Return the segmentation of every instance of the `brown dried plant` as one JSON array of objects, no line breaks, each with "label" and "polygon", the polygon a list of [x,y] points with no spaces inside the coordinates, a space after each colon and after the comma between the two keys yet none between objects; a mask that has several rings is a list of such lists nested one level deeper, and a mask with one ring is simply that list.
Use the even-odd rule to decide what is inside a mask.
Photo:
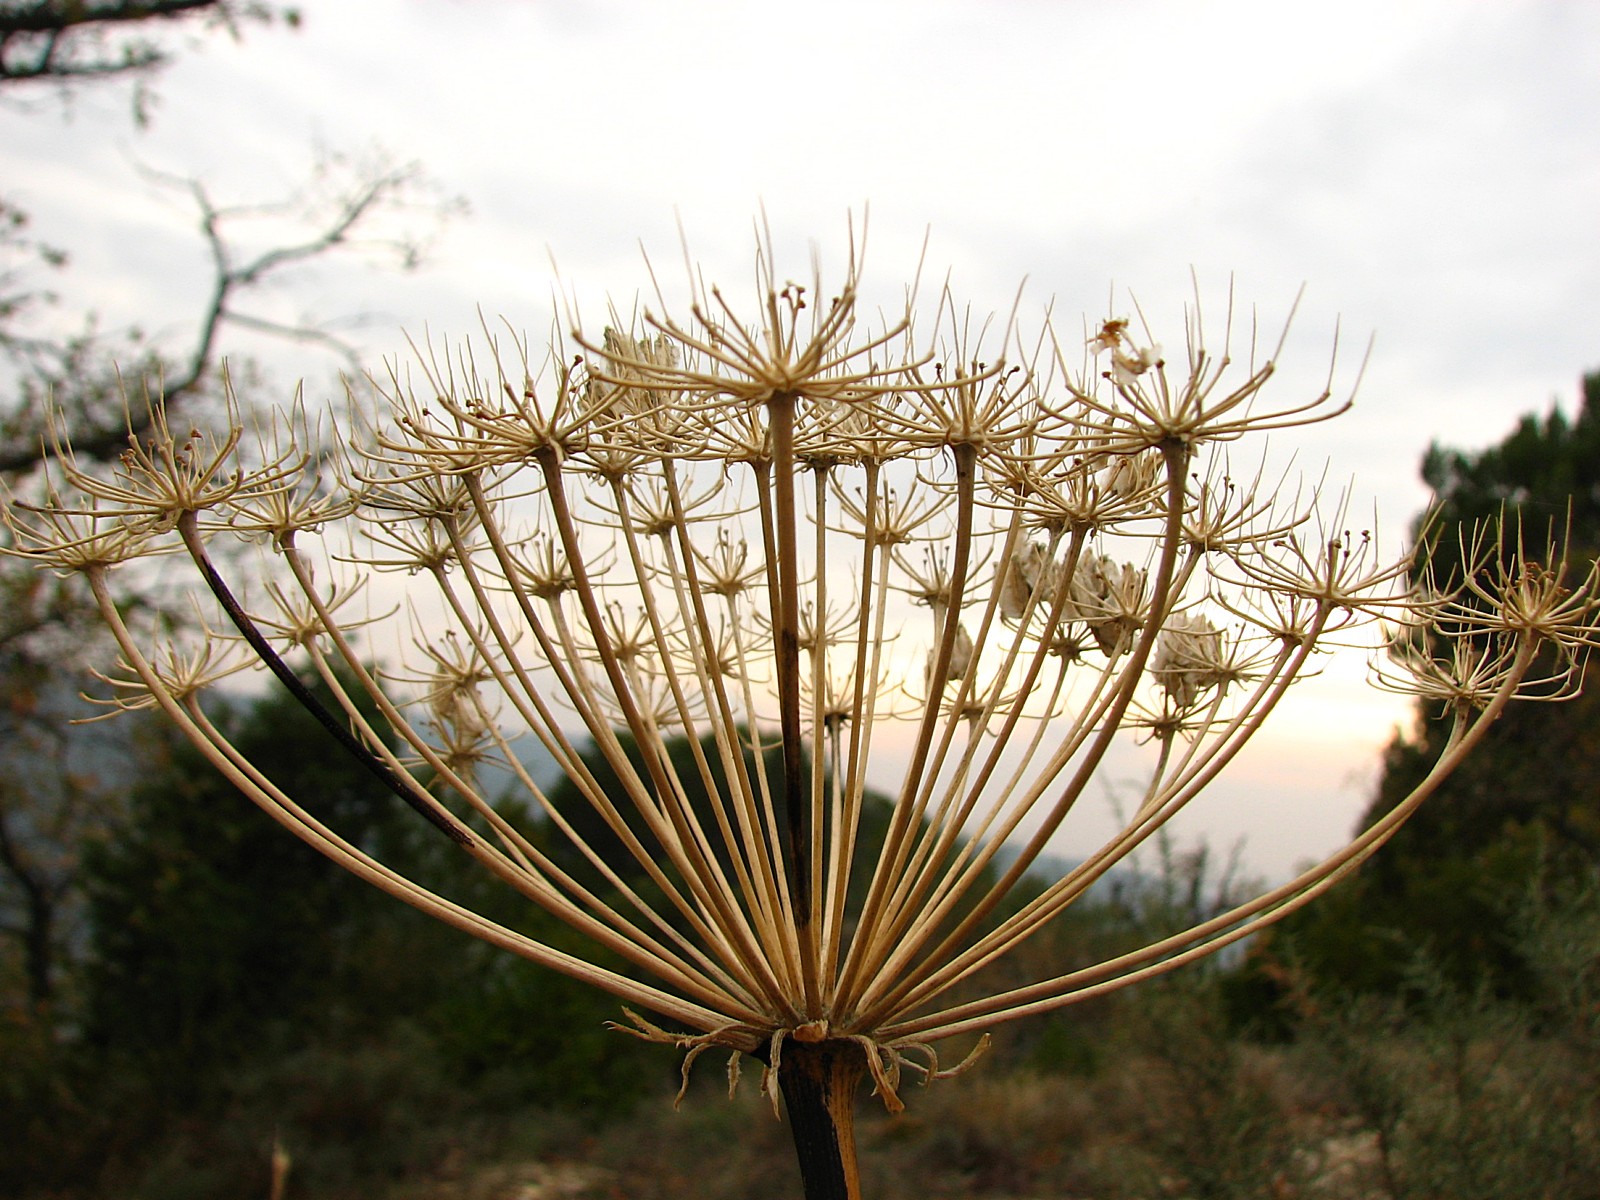
[{"label": "brown dried plant", "polygon": [[[1413,588],[1410,560],[1382,561],[1367,534],[1343,532],[1343,516],[1230,473],[1246,442],[1340,416],[1350,405],[1331,391],[1278,405],[1263,396],[1277,364],[1226,316],[1215,346],[1192,308],[1180,358],[1170,363],[1149,331],[1117,316],[1069,337],[1049,328],[1027,352],[1010,330],[986,352],[943,297],[924,337],[914,310],[869,329],[859,310],[857,247],[837,290],[779,282],[768,244],[758,253],[756,308],[741,314],[719,290],[696,284],[684,318],[655,315],[553,348],[540,368],[525,352],[431,354],[377,385],[389,411],[314,454],[298,407],[267,431],[175,432],[155,403],[109,475],[85,470],[58,444],[47,503],[7,507],[15,553],[86,581],[121,649],[114,705],[160,708],[243,793],[291,832],[374,885],[470,934],[610,992],[626,1004],[630,1030],[695,1056],[714,1048],[764,1063],[763,1087],[787,1099],[809,1195],[855,1191],[849,1111],[860,1079],[895,1109],[902,1075],[945,1076],[935,1046],[1121,987],[1215,952],[1303,905],[1379,848],[1517,696],[1567,693],[1596,631],[1596,578],[1570,579],[1557,549],[1534,562],[1490,533],[1460,594]],[[1379,682],[1444,702],[1452,732],[1439,763],[1414,793],[1336,854],[1227,912],[1136,951],[993,995],[977,990],[977,973],[1050,923],[1208,789],[1320,655],[1380,619],[1399,631]],[[611,967],[545,944],[452,903],[378,861],[257,770],[206,716],[207,688],[245,663],[269,669],[374,776],[498,879],[587,938]],[[187,556],[231,629],[191,644],[155,645],[125,622],[107,580],[126,565],[171,551]],[[1142,742],[1149,772],[1123,826],[1079,864],[1039,888],[1036,873],[1118,742]],[[612,861],[588,843],[515,750],[534,736],[632,860]],[[499,815],[482,780],[488,762],[511,777],[548,827],[536,837]],[[861,835],[869,781],[893,799],[882,842]],[[610,886],[596,891],[540,846],[567,841]],[[622,784],[608,792],[584,761],[586,738]],[[405,589],[399,617],[357,595]],[[665,741],[687,733],[693,768],[682,774]],[[218,548],[238,539],[271,545],[257,560]],[[310,670],[337,702],[328,710],[296,673]],[[415,647],[409,668],[385,655],[391,641]]]}]

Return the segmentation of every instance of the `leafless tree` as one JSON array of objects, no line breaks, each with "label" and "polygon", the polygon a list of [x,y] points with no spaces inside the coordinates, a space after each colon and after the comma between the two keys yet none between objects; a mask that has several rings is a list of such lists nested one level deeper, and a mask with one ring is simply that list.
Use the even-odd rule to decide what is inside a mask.
[{"label": "leafless tree", "polygon": [[[0,0],[0,86],[8,90],[15,85],[49,83],[68,85],[132,76],[141,80],[171,61],[170,34],[176,30],[192,31],[223,28],[237,37],[245,24],[281,20],[294,26],[300,21],[298,9],[244,0]],[[144,112],[136,96],[136,113]]]},{"label": "leafless tree", "polygon": [[[106,330],[94,313],[75,309],[62,295],[70,281],[68,250],[34,238],[26,211],[0,197],[0,490],[37,498],[50,438],[68,435],[85,458],[115,459],[143,429],[144,400],[160,396],[167,412],[203,423],[253,399],[236,393],[252,373],[248,359],[231,354],[231,380],[224,380],[223,361],[228,335],[245,332],[315,346],[341,367],[356,367],[356,348],[321,317],[280,318],[251,303],[267,291],[291,287],[295,269],[355,255],[402,271],[418,265],[437,222],[460,207],[435,186],[419,166],[383,156],[322,153],[288,195],[226,203],[203,181],[145,169],[129,186],[165,189],[185,199],[211,270],[178,336],[154,342],[135,330]],[[10,701],[0,708],[0,737],[17,767],[0,782],[0,944],[18,951],[30,1005],[40,1012],[49,1006],[76,909],[74,883],[80,845],[111,814],[114,796],[82,762],[82,740],[61,736],[62,701],[77,689],[62,680],[79,666],[96,629],[85,592],[68,582],[0,566],[0,685]],[[276,20],[298,23],[297,9],[224,0],[77,3],[0,0],[0,96],[12,99],[49,84],[65,91],[118,78],[134,80],[134,118],[146,119],[150,78],[172,58],[174,38]],[[121,597],[130,612],[151,607],[135,587]]]}]

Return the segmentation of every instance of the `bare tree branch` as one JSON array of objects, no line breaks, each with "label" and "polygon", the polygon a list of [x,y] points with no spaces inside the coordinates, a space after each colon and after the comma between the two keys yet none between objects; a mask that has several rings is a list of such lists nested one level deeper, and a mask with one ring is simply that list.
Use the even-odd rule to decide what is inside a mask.
[{"label": "bare tree branch", "polygon": [[292,26],[299,23],[298,12],[248,0],[108,0],[97,4],[63,0],[5,0],[0,3],[0,86],[39,81],[74,83],[148,73],[168,63],[171,51],[145,31],[204,19],[208,25],[225,27],[236,36],[243,22],[269,22],[279,17]]},{"label": "bare tree branch", "polygon": [[[129,434],[142,431],[141,406],[125,404],[127,394],[162,396],[170,407],[192,403],[215,381],[220,335],[228,325],[302,343],[319,345],[354,364],[355,349],[312,318],[290,321],[239,311],[247,297],[294,268],[343,250],[361,249],[411,269],[422,260],[427,238],[409,225],[388,231],[376,227],[385,215],[420,213],[437,223],[460,205],[442,196],[416,163],[395,164],[380,155],[358,162],[330,155],[319,163],[308,183],[280,200],[246,205],[221,205],[201,181],[146,169],[147,179],[188,194],[211,264],[211,277],[184,350],[173,354],[138,344],[111,347],[90,322],[82,334],[69,339],[23,338],[0,326],[0,352],[23,364],[23,378],[17,397],[0,412],[0,474],[24,473],[40,461],[48,407],[63,416],[80,454],[102,459],[125,448]],[[244,249],[252,221],[290,222],[301,235],[249,254]]]},{"label": "bare tree branch", "polygon": [[[427,229],[455,209],[414,164],[397,164],[379,154],[353,159],[323,153],[299,188],[263,204],[222,204],[201,181],[145,170],[147,180],[179,193],[191,207],[210,270],[176,344],[158,344],[136,331],[106,331],[91,312],[66,334],[33,321],[59,299],[40,279],[68,264],[65,252],[32,236],[26,212],[0,198],[0,360],[8,369],[0,379],[0,496],[9,501],[9,486],[36,496],[44,490],[37,475],[50,411],[89,458],[111,458],[127,448],[130,433],[144,433],[145,406],[125,399],[145,393],[192,410],[217,391],[222,339],[230,328],[313,345],[355,365],[355,348],[314,315],[286,317],[251,299],[326,255],[356,251],[410,269],[422,259]],[[72,927],[81,914],[77,854],[111,814],[126,782],[82,769],[83,731],[66,732],[67,717],[82,715],[74,699],[92,633],[85,623],[87,592],[68,579],[46,579],[0,558],[0,962],[25,980],[27,1011],[46,1032],[58,1029],[57,981],[73,957]],[[67,97],[83,84],[128,76],[134,80],[133,116],[143,124],[150,77],[188,40],[219,30],[238,38],[245,23],[299,22],[297,9],[260,0],[0,0],[0,97],[17,102],[29,84],[52,83]],[[114,605],[143,621],[167,627],[184,619],[150,597],[150,577],[118,592]],[[13,549],[13,537],[0,529],[0,551]]]}]

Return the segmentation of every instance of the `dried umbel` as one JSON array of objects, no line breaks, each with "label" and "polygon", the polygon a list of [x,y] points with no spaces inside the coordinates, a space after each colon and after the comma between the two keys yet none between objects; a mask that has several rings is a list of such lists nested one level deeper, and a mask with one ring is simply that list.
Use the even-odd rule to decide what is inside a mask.
[{"label": "dried umbel", "polygon": [[[1349,406],[1329,393],[1277,405],[1263,395],[1275,361],[1231,361],[1231,311],[1218,346],[1207,346],[1196,308],[1177,362],[1124,319],[1039,339],[1039,350],[967,344],[944,302],[925,341],[911,318],[865,329],[853,260],[837,290],[781,282],[763,252],[755,308],[742,314],[716,290],[697,291],[686,312],[558,345],[538,371],[519,356],[431,358],[381,385],[388,416],[338,446],[313,457],[296,414],[250,449],[240,430],[178,439],[159,413],[106,477],[79,468],[63,446],[45,504],[9,507],[14,553],[86,580],[121,648],[117,704],[160,708],[237,787],[284,827],[378,887],[474,935],[615,994],[640,1036],[761,1059],[797,1122],[833,1122],[835,1166],[807,1166],[809,1188],[850,1187],[848,1104],[861,1076],[894,1108],[902,1069],[941,1074],[935,1046],[1164,972],[1242,938],[1314,897],[1389,838],[1513,697],[1562,691],[1595,635],[1595,583],[1496,546],[1460,596],[1413,591],[1408,561],[1380,562],[1368,537],[1234,478],[1228,463],[1258,456],[1239,443],[1335,417]],[[1383,679],[1446,702],[1452,731],[1441,760],[1413,794],[1339,853],[1231,911],[1129,954],[992,995],[976,991],[979,972],[1050,923],[1182,810],[1198,801],[1323,649],[1379,617],[1406,631]],[[245,661],[268,667],[373,774],[494,876],[604,949],[615,970],[508,930],[398,874],[323,823],[309,799],[285,795],[206,719],[206,687]],[[107,579],[131,559],[168,550],[187,555],[242,651],[152,646],[122,619]],[[1060,878],[1031,878],[1119,740],[1142,743],[1149,773],[1116,834]],[[562,769],[627,859],[601,854],[519,760],[513,742],[531,735]],[[498,789],[508,775],[549,828],[535,839],[490,806],[487,765]],[[406,589],[398,638],[349,603],[364,582],[373,594]],[[565,838],[608,886],[586,887],[540,847]],[[869,786],[893,804],[882,839],[862,834]],[[622,784],[607,792],[581,757],[590,742]],[[218,554],[232,539],[269,540],[274,554]],[[338,706],[326,710],[296,673],[318,675]],[[686,772],[665,742],[689,734]]]}]

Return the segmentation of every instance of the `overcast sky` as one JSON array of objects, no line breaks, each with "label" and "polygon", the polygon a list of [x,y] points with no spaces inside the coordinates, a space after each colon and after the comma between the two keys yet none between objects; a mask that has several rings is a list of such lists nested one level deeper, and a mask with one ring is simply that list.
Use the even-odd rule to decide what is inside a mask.
[{"label": "overcast sky", "polygon": [[[1376,345],[1352,415],[1295,436],[1299,463],[1347,481],[1396,539],[1425,498],[1415,465],[1431,438],[1474,447],[1502,437],[1522,411],[1575,401],[1577,376],[1600,361],[1600,4],[1399,0],[1338,4],[924,0],[785,3],[433,0],[304,0],[304,26],[208,40],[162,76],[151,127],[137,130],[119,88],[0,110],[0,192],[33,212],[38,231],[74,252],[62,305],[171,334],[196,310],[207,275],[182,201],[141,181],[137,164],[204,179],[219,198],[258,199],[303,177],[314,145],[418,160],[472,211],[443,228],[426,268],[403,278],[329,264],[277,299],[325,315],[356,310],[374,314],[359,336],[372,356],[403,350],[403,332],[473,333],[479,308],[541,338],[551,318],[552,261],[589,312],[645,286],[639,243],[668,268],[679,264],[678,221],[708,276],[741,286],[749,277],[752,218],[763,208],[797,276],[815,244],[826,269],[843,261],[847,215],[871,207],[867,278],[893,296],[928,237],[928,270],[980,311],[1007,310],[1025,278],[1023,311],[1102,317],[1132,290],[1168,338],[1195,271],[1207,298],[1235,292],[1273,323],[1306,285],[1280,396],[1321,385],[1336,317],[1342,322],[1348,381],[1369,335]],[[1298,714],[1232,785],[1238,798],[1209,833],[1223,843],[1248,830],[1250,864],[1271,874],[1340,840],[1366,799],[1379,747],[1405,709],[1337,687]]]}]

